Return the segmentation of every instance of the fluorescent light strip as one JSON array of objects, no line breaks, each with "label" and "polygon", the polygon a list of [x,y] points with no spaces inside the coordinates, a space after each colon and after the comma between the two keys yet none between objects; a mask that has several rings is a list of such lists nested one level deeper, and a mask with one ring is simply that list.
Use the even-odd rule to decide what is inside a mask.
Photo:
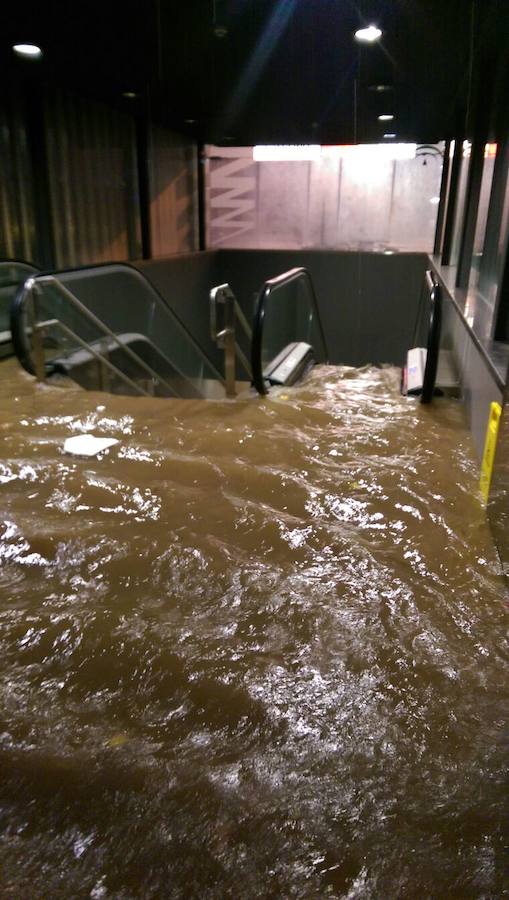
[{"label": "fluorescent light strip", "polygon": [[321,145],[258,145],[253,147],[253,161],[318,161],[321,157]]}]

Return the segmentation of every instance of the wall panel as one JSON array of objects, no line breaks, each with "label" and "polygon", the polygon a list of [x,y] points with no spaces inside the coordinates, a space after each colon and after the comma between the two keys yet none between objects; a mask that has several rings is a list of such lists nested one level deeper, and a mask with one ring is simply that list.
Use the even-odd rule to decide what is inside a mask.
[{"label": "wall panel", "polygon": [[35,241],[35,222],[33,188],[26,129],[22,105],[14,102],[11,105],[0,109],[0,258],[17,258],[35,262],[37,256]]},{"label": "wall panel", "polygon": [[166,129],[154,126],[151,130],[149,156],[150,216],[152,257],[156,258],[178,253],[192,252],[198,249],[198,204],[197,181],[197,149],[195,144],[189,140]]},{"label": "wall panel", "polygon": [[140,236],[134,123],[130,118],[100,104],[60,93],[46,102],[46,132],[51,208],[55,241],[54,254],[56,267],[60,268],[95,262],[123,260],[140,255]]}]

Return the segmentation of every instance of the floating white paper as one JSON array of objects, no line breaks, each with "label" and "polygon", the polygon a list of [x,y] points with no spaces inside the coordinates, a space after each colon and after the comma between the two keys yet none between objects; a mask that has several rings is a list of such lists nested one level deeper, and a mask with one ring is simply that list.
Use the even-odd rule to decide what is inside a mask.
[{"label": "floating white paper", "polygon": [[110,438],[102,438],[94,436],[90,434],[78,435],[66,439],[64,443],[64,452],[79,456],[91,457],[96,455],[114,445],[120,442],[118,439]]}]

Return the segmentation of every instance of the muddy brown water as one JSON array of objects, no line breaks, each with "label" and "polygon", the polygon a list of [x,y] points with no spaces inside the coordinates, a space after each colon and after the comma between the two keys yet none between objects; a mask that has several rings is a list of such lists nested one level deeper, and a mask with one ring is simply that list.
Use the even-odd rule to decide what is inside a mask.
[{"label": "muddy brown water", "polygon": [[[11,361],[0,366],[0,565],[0,813],[0,897],[15,898],[495,898],[507,893],[506,821],[507,609],[503,582],[477,489],[478,467],[459,403],[440,401],[428,408],[400,397],[396,369],[317,368],[302,386],[248,401],[220,402],[137,399],[38,386]],[[84,431],[121,440],[98,459],[73,458],[62,452],[64,438]]]}]

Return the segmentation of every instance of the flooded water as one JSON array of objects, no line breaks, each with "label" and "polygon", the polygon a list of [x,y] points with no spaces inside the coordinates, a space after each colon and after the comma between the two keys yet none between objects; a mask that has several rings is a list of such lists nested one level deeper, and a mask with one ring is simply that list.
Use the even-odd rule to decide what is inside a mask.
[{"label": "flooded water", "polygon": [[[0,366],[1,506],[0,561],[1,898],[369,898],[496,898],[509,893],[505,853],[507,745],[503,724],[508,712],[506,597],[477,487],[478,469],[460,405],[442,400],[428,408],[399,396],[397,370],[317,368],[302,386],[248,401],[219,402],[136,399],[38,386],[11,361]],[[97,460],[64,455],[63,439],[84,431],[121,440]]]}]

